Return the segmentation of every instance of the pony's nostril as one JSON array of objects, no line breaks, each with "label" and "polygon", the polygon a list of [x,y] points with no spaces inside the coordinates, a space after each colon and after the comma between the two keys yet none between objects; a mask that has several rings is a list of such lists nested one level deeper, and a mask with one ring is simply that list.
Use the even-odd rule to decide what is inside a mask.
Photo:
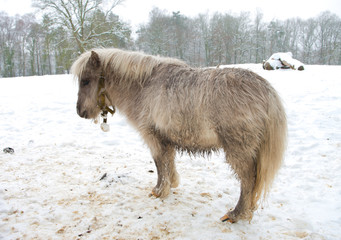
[{"label": "pony's nostril", "polygon": [[81,117],[86,118],[88,117],[88,112],[87,111],[83,111]]},{"label": "pony's nostril", "polygon": [[77,108],[77,113],[80,117],[85,118],[89,117],[88,116],[88,112],[86,111],[81,111],[80,108]]}]

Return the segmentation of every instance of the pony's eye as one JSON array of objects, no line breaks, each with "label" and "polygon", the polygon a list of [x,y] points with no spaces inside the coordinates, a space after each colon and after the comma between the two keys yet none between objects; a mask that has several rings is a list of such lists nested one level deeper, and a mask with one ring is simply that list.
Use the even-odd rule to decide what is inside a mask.
[{"label": "pony's eye", "polygon": [[83,87],[88,85],[90,82],[89,80],[82,80],[81,82],[81,86],[83,86]]}]

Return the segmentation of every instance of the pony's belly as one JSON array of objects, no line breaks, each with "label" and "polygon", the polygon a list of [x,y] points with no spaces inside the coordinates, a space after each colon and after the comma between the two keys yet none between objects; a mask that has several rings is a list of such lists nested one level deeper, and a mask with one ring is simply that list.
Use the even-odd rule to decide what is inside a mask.
[{"label": "pony's belly", "polygon": [[[207,148],[218,148],[219,142],[218,136],[212,124],[209,120],[205,118],[201,118],[201,122],[197,120],[199,114],[196,115],[192,113],[189,113],[190,119],[194,119],[196,121],[190,121],[181,114],[176,112],[171,113],[166,111],[156,113],[153,118],[155,125],[156,129],[158,129],[162,135],[168,139],[172,142],[180,147]],[[171,118],[168,116],[172,116]]]},{"label": "pony's belly", "polygon": [[197,129],[190,129],[192,130],[184,129],[179,130],[181,131],[176,131],[172,130],[168,132],[170,134],[167,134],[169,139],[180,147],[185,148],[196,148],[201,149],[218,148],[219,146],[219,141],[218,136],[213,129],[205,128],[201,128]]},{"label": "pony's belly", "polygon": [[219,142],[218,140],[218,136],[217,135],[213,129],[203,129],[200,134],[198,140],[198,144],[202,145],[206,147],[213,146],[211,145],[217,146]]}]

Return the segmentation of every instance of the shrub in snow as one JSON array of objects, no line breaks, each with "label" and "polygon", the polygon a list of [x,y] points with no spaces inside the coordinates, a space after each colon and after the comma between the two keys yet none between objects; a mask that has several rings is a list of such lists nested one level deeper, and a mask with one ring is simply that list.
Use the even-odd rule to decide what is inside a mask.
[{"label": "shrub in snow", "polygon": [[297,60],[292,57],[292,53],[291,52],[283,53],[279,52],[281,53],[276,53],[272,55],[269,59],[265,61],[264,59],[263,64],[263,69],[267,70],[286,69],[301,70],[299,71],[304,70],[304,64]]}]

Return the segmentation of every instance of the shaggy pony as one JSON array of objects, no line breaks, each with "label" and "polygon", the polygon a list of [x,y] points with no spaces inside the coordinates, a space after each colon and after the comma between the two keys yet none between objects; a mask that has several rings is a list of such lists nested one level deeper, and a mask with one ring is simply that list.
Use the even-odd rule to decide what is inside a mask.
[{"label": "shaggy pony", "polygon": [[79,81],[79,89],[77,105],[77,112],[81,118],[96,119],[102,110],[98,106],[99,79],[105,81],[101,84],[106,96],[105,105],[110,106],[115,106],[123,113],[140,134],[149,148],[157,169],[158,181],[151,193],[157,197],[166,197],[169,193],[171,188],[177,187],[179,183],[179,178],[174,161],[176,150],[192,153],[207,153],[221,149],[225,152],[226,159],[236,174],[241,184],[240,198],[235,208],[222,217],[222,221],[236,222],[240,219],[251,220],[260,198],[265,197],[281,164],[285,150],[287,131],[286,115],[280,99],[273,87],[263,78],[248,70],[236,68],[193,68],[178,60],[147,55],[141,53],[124,51],[116,49],[97,49],[84,53],[73,63],[71,71]]}]

